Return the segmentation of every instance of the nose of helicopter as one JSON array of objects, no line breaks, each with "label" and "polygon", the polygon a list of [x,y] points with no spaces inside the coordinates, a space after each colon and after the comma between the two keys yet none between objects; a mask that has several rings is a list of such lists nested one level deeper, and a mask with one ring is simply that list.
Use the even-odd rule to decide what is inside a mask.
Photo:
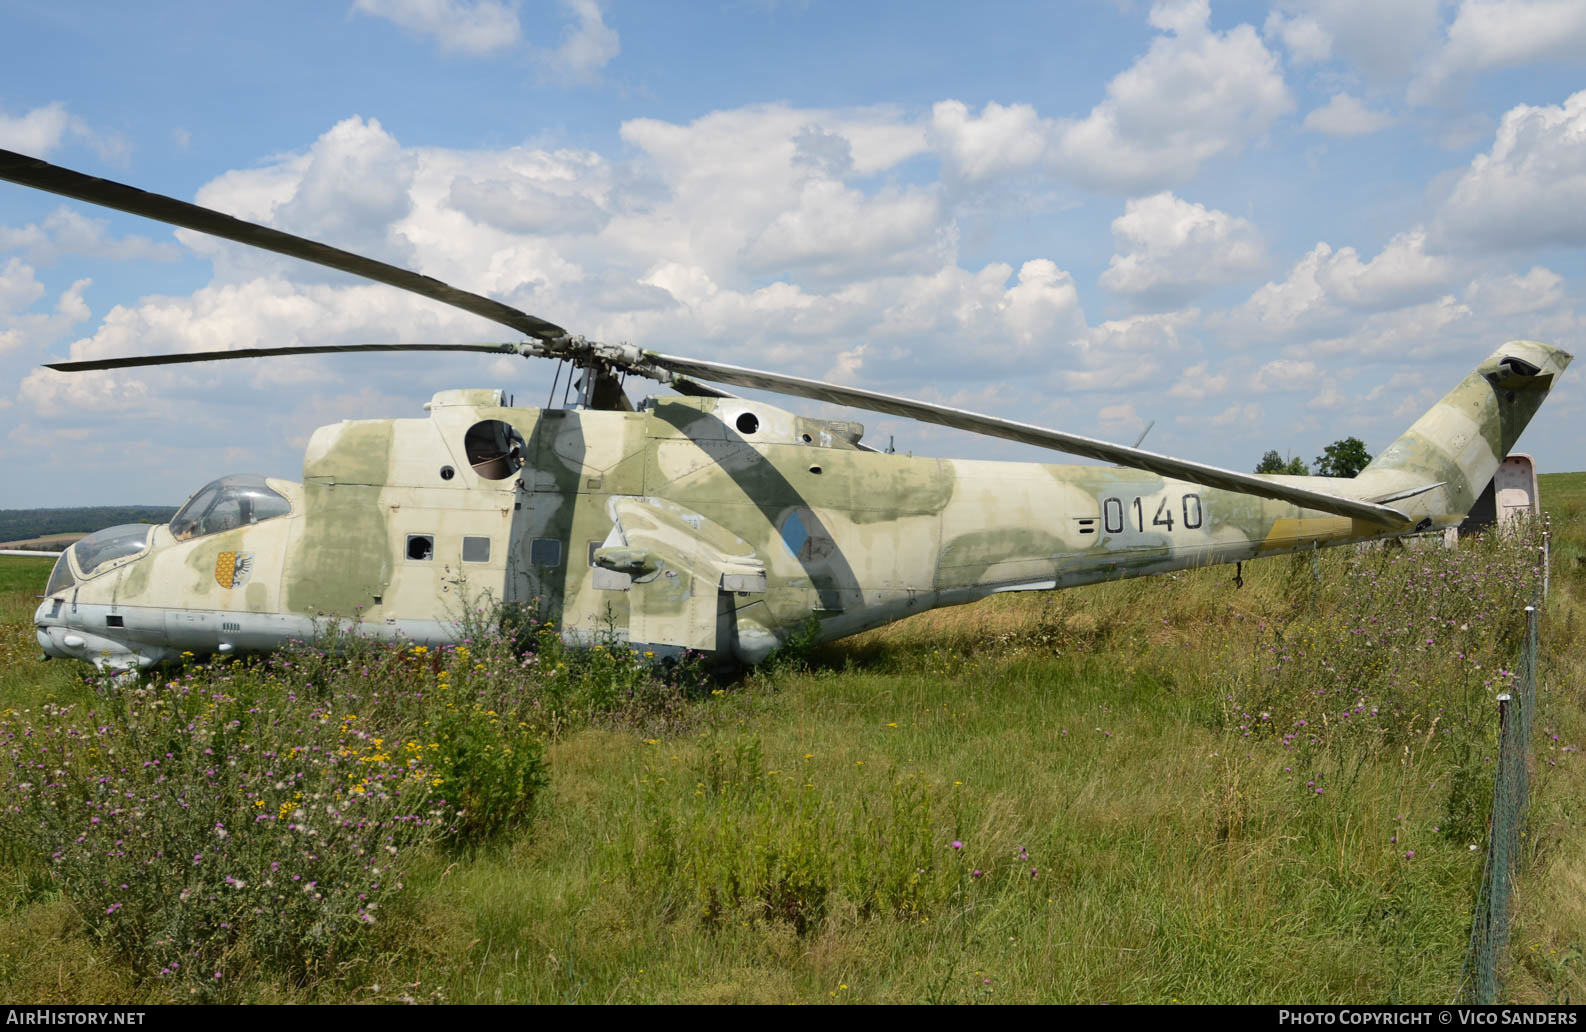
[{"label": "nose of helicopter", "polygon": [[36,610],[34,619],[36,639],[46,658],[74,659],[92,663],[102,671],[124,672],[149,667],[158,661],[163,650],[134,647],[128,643],[93,633],[71,623],[67,615],[65,599],[45,598]]},{"label": "nose of helicopter", "polygon": [[83,658],[78,651],[87,642],[79,635],[73,634],[61,618],[63,600],[58,598],[45,598],[35,612],[34,621],[37,641],[46,658]]}]

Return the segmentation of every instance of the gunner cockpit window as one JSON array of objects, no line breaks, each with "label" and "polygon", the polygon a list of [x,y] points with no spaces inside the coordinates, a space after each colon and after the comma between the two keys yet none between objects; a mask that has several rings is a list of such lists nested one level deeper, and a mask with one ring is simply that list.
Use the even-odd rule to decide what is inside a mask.
[{"label": "gunner cockpit window", "polygon": [[169,525],[172,534],[179,542],[235,529],[290,513],[290,505],[285,498],[269,487],[262,476],[244,474],[223,477],[208,484],[193,496],[172,518]]},{"label": "gunner cockpit window", "polygon": [[[148,524],[130,524],[107,528],[81,539],[73,545],[71,551],[82,577],[90,577],[101,567],[114,561],[145,551],[153,526]],[[57,590],[57,577],[63,570],[63,563],[58,563],[50,582],[51,591]],[[63,583],[60,587],[69,586]]]}]

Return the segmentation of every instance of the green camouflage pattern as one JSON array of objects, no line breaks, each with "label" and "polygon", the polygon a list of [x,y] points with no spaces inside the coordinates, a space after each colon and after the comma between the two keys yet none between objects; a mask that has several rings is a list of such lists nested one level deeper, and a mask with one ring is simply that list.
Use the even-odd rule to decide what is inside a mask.
[{"label": "green camouflage pattern", "polygon": [[[301,483],[269,482],[291,505],[291,514],[184,542],[157,527],[144,553],[106,565],[45,600],[39,611],[39,640],[49,653],[128,667],[167,659],[175,649],[246,652],[267,649],[312,621],[336,617],[370,633],[438,641],[458,636],[464,610],[500,600],[534,605],[572,641],[620,640],[661,657],[696,649],[736,663],[757,663],[814,617],[821,640],[845,636],[936,607],[966,603],[996,592],[1061,588],[1458,525],[1572,357],[1546,344],[1515,340],[1495,352],[1353,479],[1270,477],[1311,491],[1389,504],[1414,522],[1399,528],[1126,468],[910,457],[864,449],[857,424],[808,419],[758,401],[708,397],[651,398],[637,412],[508,408],[497,391],[450,391],[435,395],[426,418],[347,421],[318,429],[307,446]],[[488,420],[510,427],[516,458],[471,463],[468,442]],[[249,557],[247,583],[227,586],[229,555]],[[415,538],[433,543],[429,556],[413,555]],[[85,644],[63,646],[68,631]]]}]

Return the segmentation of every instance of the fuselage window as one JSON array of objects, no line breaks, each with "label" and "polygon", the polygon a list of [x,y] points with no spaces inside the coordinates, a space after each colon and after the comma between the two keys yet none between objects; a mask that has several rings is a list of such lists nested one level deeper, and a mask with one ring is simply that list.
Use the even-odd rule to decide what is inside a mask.
[{"label": "fuselage window", "polygon": [[531,561],[534,565],[546,567],[558,567],[561,563],[561,542],[556,539],[533,539],[531,546]]},{"label": "fuselage window", "polygon": [[406,555],[407,559],[415,561],[428,561],[432,559],[434,554],[434,535],[407,535]]},{"label": "fuselage window", "polygon": [[463,562],[482,563],[490,562],[491,546],[491,538],[485,537],[464,536],[463,541],[462,556]]},{"label": "fuselage window", "polygon": [[464,437],[464,449],[469,463],[478,475],[488,480],[502,480],[516,473],[525,464],[527,448],[522,436],[514,427],[502,420],[491,419],[478,422],[469,428]]}]

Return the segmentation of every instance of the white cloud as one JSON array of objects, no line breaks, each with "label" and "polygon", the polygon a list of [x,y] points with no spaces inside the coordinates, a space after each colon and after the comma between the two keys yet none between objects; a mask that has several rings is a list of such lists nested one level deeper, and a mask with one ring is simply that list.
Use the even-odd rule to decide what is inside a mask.
[{"label": "white cloud", "polygon": [[1237,152],[1248,142],[1265,134],[1293,105],[1275,55],[1268,51],[1251,25],[1240,25],[1221,34],[1210,29],[1208,0],[1153,5],[1149,21],[1163,32],[1136,63],[1107,84],[1107,97],[1084,119],[1059,124],[1051,153],[1059,174],[1091,189],[1122,192],[1141,192],[1191,178],[1203,163],[1219,155]]},{"label": "white cloud", "polygon": [[47,293],[45,286],[38,282],[34,268],[13,256],[0,269],[0,354],[29,349],[35,350],[51,344],[72,327],[88,318],[90,313],[82,294],[92,281],[85,279],[77,280],[58,297],[54,312],[48,314],[29,310]]},{"label": "white cloud", "polygon": [[1245,404],[1235,404],[1223,410],[1211,418],[1211,424],[1218,426],[1227,426],[1242,422],[1251,427],[1258,425],[1265,417],[1265,409],[1258,403],[1247,403]]},{"label": "white cloud", "polygon": [[46,157],[61,144],[72,118],[62,103],[56,102],[33,109],[19,116],[9,116],[0,111],[0,147],[39,157]]},{"label": "white cloud", "polygon": [[1270,40],[1280,40],[1289,53],[1291,61],[1297,65],[1316,63],[1329,59],[1332,51],[1332,36],[1311,17],[1301,15],[1289,16],[1280,11],[1275,10],[1270,12],[1263,26],[1263,34]]},{"label": "white cloud", "polygon": [[1192,178],[1206,160],[1239,151],[1248,141],[1261,136],[1293,106],[1276,59],[1249,24],[1220,33],[1210,30],[1207,0],[1155,4],[1150,13],[1151,24],[1161,32],[1143,56],[1107,83],[1106,96],[1085,118],[1045,119],[1030,104],[987,103],[977,115],[957,99],[934,105],[928,135],[953,179],[971,183],[1039,167],[1053,175],[1089,189],[1126,193],[1142,192]]},{"label": "white cloud", "polygon": [[1393,125],[1398,119],[1386,112],[1371,110],[1359,99],[1346,92],[1341,92],[1333,95],[1327,104],[1313,110],[1304,119],[1303,128],[1327,135],[1347,137],[1372,134]]},{"label": "white cloud", "polygon": [[45,288],[36,278],[34,269],[13,256],[0,271],[0,314],[15,314],[30,306],[43,296]]},{"label": "white cloud", "polygon": [[1586,5],[1576,0],[1463,0],[1440,48],[1408,88],[1411,102],[1424,103],[1438,99],[1473,75],[1493,68],[1512,67],[1543,60],[1581,61],[1586,49]]},{"label": "white cloud", "polygon": [[108,220],[89,217],[74,209],[62,205],[39,222],[17,227],[0,226],[0,251],[25,254],[30,262],[40,265],[52,264],[65,255],[78,254],[113,260],[175,261],[181,258],[181,249],[173,243],[153,241],[146,237],[134,235],[114,238],[107,233]]},{"label": "white cloud", "polygon": [[1141,429],[1144,425],[1144,421],[1137,413],[1132,402],[1103,406],[1097,413],[1097,423],[1104,436],[1109,437],[1126,432],[1131,432]]},{"label": "white cloud", "polygon": [[1570,96],[1562,105],[1534,107],[1520,104],[1503,115],[1491,151],[1476,156],[1451,189],[1434,223],[1448,238],[1481,248],[1515,248],[1548,245],[1579,246],[1586,242],[1586,90]]},{"label": "white cloud", "polygon": [[521,38],[521,28],[515,7],[497,0],[355,0],[353,10],[388,20],[409,31],[434,38],[444,52],[479,56],[500,52],[515,46]]},{"label": "white cloud", "polygon": [[1179,303],[1207,289],[1244,278],[1264,268],[1266,254],[1261,235],[1250,221],[1163,193],[1127,201],[1125,214],[1112,221],[1115,243],[1123,253],[1115,253],[1099,280],[1104,289],[1148,301]]},{"label": "white cloud", "polygon": [[1427,234],[1418,227],[1393,237],[1370,263],[1362,263],[1354,247],[1342,247],[1318,268],[1318,280],[1339,304],[1356,311],[1377,311],[1406,305],[1433,296],[1445,288],[1457,273],[1457,264],[1449,258],[1426,254]]},{"label": "white cloud", "polygon": [[[377,120],[349,117],[330,128],[303,154],[281,155],[261,167],[225,173],[201,187],[195,200],[198,204],[398,265],[413,266],[413,243],[404,235],[401,220],[412,208],[411,190],[416,170],[416,155],[402,148]],[[179,230],[176,235],[191,249],[215,261],[222,279],[241,281],[260,275],[284,275],[299,279],[325,279],[329,274],[314,266],[191,231]]]},{"label": "white cloud", "polygon": [[35,157],[45,157],[71,139],[90,147],[102,160],[119,165],[125,164],[130,152],[130,143],[119,133],[104,133],[94,130],[81,118],[70,113],[64,103],[52,102],[16,116],[10,116],[0,109],[0,148],[13,150]]},{"label": "white cloud", "polygon": [[1319,369],[1312,360],[1276,359],[1266,363],[1250,376],[1247,382],[1248,389],[1256,393],[1282,392],[1303,390],[1311,387]]},{"label": "white cloud", "polygon": [[1467,287],[1465,298],[1472,307],[1491,317],[1505,317],[1540,312],[1554,307],[1564,300],[1563,278],[1545,267],[1535,265],[1523,275],[1511,274],[1494,275],[1475,280]]},{"label": "white cloud", "polygon": [[[416,34],[434,39],[444,53],[480,56],[498,55],[517,49],[524,42],[517,4],[494,0],[354,0],[354,11],[382,18]],[[560,5],[571,19],[562,29],[558,45],[530,47],[544,74],[588,80],[620,53],[619,33],[606,24],[599,0],[560,0]]]},{"label": "white cloud", "polygon": [[609,199],[612,188],[610,165],[596,153],[564,149],[552,152],[515,148],[477,173],[464,172],[452,181],[447,203],[476,221],[514,233],[548,235],[597,232],[610,216]]},{"label": "white cloud", "polygon": [[1281,40],[1296,65],[1336,59],[1372,83],[1384,84],[1401,80],[1436,45],[1441,27],[1440,0],[1278,0],[1277,9],[1267,19],[1264,29],[1269,39]]},{"label": "white cloud", "polygon": [[1364,263],[1354,247],[1334,249],[1322,241],[1296,263],[1284,281],[1265,284],[1247,300],[1213,322],[1218,326],[1246,338],[1265,340],[1341,333],[1348,324],[1358,323],[1361,313],[1379,312],[1419,303],[1446,290],[1460,273],[1461,265],[1451,258],[1426,253],[1427,233],[1419,227],[1393,237],[1373,259]]},{"label": "white cloud", "polygon": [[562,4],[574,18],[574,22],[564,29],[560,45],[548,55],[547,62],[555,69],[575,76],[588,77],[615,58],[620,51],[619,35],[604,23],[602,12],[598,0],[562,0]]},{"label": "white cloud", "polygon": [[990,101],[976,117],[961,101],[949,100],[934,104],[929,125],[930,141],[954,177],[973,182],[1033,167],[1045,160],[1054,130],[1054,123],[1040,117],[1035,108],[1027,104],[1003,105]]},{"label": "white cloud", "polygon": [[1228,386],[1229,378],[1226,373],[1214,374],[1209,373],[1209,362],[1203,361],[1186,368],[1181,375],[1179,380],[1167,391],[1170,396],[1193,400],[1199,400],[1212,396],[1222,394]]}]

